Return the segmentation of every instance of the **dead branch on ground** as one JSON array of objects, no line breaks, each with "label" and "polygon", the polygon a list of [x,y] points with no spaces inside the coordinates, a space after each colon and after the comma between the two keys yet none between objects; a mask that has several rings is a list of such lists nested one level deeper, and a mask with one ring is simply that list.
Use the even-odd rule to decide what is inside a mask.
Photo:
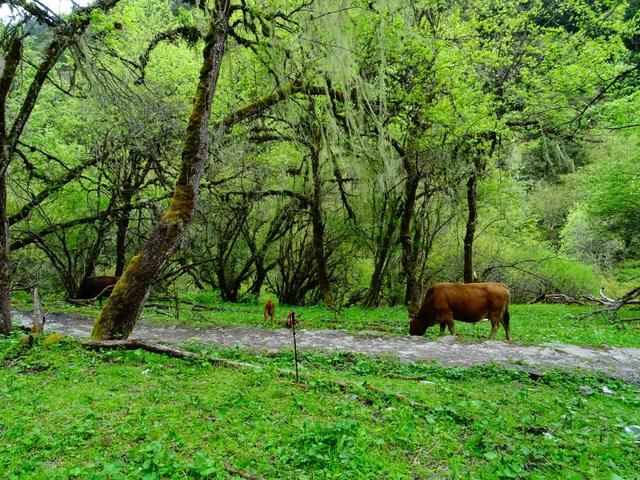
[{"label": "dead branch on ground", "polygon": [[209,362],[215,365],[239,368],[247,368],[258,369],[262,367],[255,365],[226,359],[211,357],[159,344],[153,343],[138,339],[128,339],[126,340],[89,340],[83,344],[85,347],[98,350],[103,349],[116,349],[135,350],[140,349],[154,353],[165,355],[175,358],[200,360]]},{"label": "dead branch on ground", "polygon": [[224,462],[225,469],[232,475],[240,476],[241,477],[250,480],[262,480],[262,478],[250,473],[235,469],[229,462]]}]

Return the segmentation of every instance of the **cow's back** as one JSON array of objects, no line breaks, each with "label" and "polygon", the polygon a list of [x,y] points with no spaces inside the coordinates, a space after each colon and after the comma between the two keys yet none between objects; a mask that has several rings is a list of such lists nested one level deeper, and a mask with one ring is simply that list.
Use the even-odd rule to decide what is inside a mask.
[{"label": "cow's back", "polygon": [[110,289],[105,292],[106,287],[114,286],[120,277],[118,276],[99,276],[97,277],[85,277],[82,281],[79,287],[75,298],[80,299],[91,299],[101,294],[101,297],[108,297],[111,293]]},{"label": "cow's back", "polygon": [[428,294],[430,307],[438,314],[446,314],[450,311],[454,319],[466,322],[477,322],[484,318],[492,311],[504,311],[510,301],[510,291],[501,283],[489,282],[485,283],[457,284],[451,283],[435,284]]}]

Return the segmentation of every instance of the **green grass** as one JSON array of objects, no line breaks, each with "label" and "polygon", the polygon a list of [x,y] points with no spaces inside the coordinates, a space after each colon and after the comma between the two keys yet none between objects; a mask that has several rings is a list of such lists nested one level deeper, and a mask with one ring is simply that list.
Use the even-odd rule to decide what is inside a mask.
[{"label": "green grass", "polygon": [[[175,307],[167,302],[162,303],[166,308],[146,307],[141,318],[152,324],[165,325],[169,324],[200,328],[207,328],[223,326],[245,326],[265,328],[282,328],[287,314],[293,308],[301,320],[301,328],[316,329],[344,329],[350,331],[370,330],[393,335],[408,335],[408,319],[406,309],[402,307],[386,307],[371,309],[356,307],[344,308],[337,314],[321,306],[295,307],[277,305],[276,310],[276,320],[272,322],[263,320],[262,304],[237,304],[214,302],[209,295],[203,294],[184,295],[183,300],[198,304],[181,303],[177,317]],[[578,321],[575,316],[597,308],[571,305],[512,305],[510,309],[513,341],[525,344],[536,344],[552,342],[582,345],[640,347],[640,322],[612,324],[605,316],[598,316]],[[76,313],[96,318],[100,311],[99,307],[77,307],[54,298],[45,298],[44,309],[50,312]],[[488,321],[474,325],[456,321],[456,332],[460,337],[472,340],[480,340],[488,337],[490,329]],[[30,309],[30,297],[22,296],[17,298],[13,308]],[[622,318],[640,317],[640,309],[622,310]],[[429,338],[437,338],[439,334],[438,326],[429,329],[425,335]],[[500,329],[497,339],[504,339],[504,331]],[[151,300],[148,304],[161,304]]]},{"label": "green grass", "polygon": [[[534,381],[527,374],[491,366],[471,368],[445,368],[430,364],[408,364],[347,354],[302,353],[303,381],[299,384],[280,369],[291,369],[292,355],[289,351],[273,356],[257,356],[239,349],[208,352],[261,365],[259,370],[228,368],[197,361],[176,360],[144,352],[90,352],[72,340],[23,351],[16,338],[0,341],[0,477],[11,479],[93,478],[97,479],[228,478],[223,462],[263,478],[322,479],[500,478],[638,479],[639,446],[623,427],[640,423],[640,400],[638,388],[598,376],[582,377],[551,372]],[[593,389],[589,395],[579,392],[585,385]],[[613,396],[602,393],[604,386],[614,391]],[[410,407],[409,400],[422,405]]]}]

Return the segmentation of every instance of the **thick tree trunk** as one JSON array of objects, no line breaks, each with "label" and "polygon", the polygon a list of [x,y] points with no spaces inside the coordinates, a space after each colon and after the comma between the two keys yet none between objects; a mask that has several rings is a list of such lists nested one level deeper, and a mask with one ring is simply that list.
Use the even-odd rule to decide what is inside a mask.
[{"label": "thick tree trunk", "polygon": [[416,275],[416,262],[412,242],[411,225],[415,210],[417,190],[419,183],[419,176],[415,159],[404,157],[403,162],[407,177],[405,181],[404,203],[400,222],[399,239],[402,249],[402,266],[406,281],[405,302],[410,313],[417,313],[420,305],[418,282]]},{"label": "thick tree trunk", "polygon": [[10,251],[9,226],[6,209],[7,195],[6,188],[5,175],[1,175],[0,178],[0,334],[9,334],[12,326],[10,311],[11,277],[11,267],[9,255]]},{"label": "thick tree trunk", "polygon": [[228,30],[228,22],[230,11],[230,2],[226,0],[217,0],[211,19],[210,30],[205,39],[204,58],[193,106],[187,129],[182,156],[181,170],[170,207],[152,233],[148,242],[138,254],[132,258],[120,280],[116,285],[103,310],[93,327],[92,339],[126,339],[131,332],[148,296],[152,283],[164,266],[182,238],[194,216],[200,180],[206,163],[210,138],[208,127],[212,102],[223,57]]},{"label": "thick tree trunk", "polygon": [[320,296],[322,300],[328,308],[334,308],[334,304],[330,289],[330,285],[327,270],[324,246],[324,222],[322,216],[322,184],[320,170],[320,150],[319,145],[315,145],[312,149],[311,156],[313,182],[313,193],[310,208],[313,237],[312,241],[313,245],[313,251],[318,277],[318,287]]},{"label": "thick tree trunk", "polygon": [[473,262],[473,247],[477,217],[477,204],[476,200],[477,180],[477,172],[474,170],[467,182],[467,193],[468,215],[464,240],[464,264],[463,269],[464,279],[464,283],[474,283]]},{"label": "thick tree trunk", "polygon": [[267,276],[267,271],[264,265],[264,259],[256,259],[255,265],[256,267],[256,276],[254,281],[252,285],[249,290],[251,294],[255,295],[256,297],[260,295],[261,290],[266,280]]}]

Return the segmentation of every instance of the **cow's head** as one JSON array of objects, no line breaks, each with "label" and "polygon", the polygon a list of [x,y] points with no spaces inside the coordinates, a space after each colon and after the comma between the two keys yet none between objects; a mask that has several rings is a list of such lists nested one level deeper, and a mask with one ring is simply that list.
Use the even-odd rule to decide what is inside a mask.
[{"label": "cow's head", "polygon": [[427,327],[423,322],[419,321],[415,314],[409,314],[409,331],[410,335],[422,335],[427,331]]}]

